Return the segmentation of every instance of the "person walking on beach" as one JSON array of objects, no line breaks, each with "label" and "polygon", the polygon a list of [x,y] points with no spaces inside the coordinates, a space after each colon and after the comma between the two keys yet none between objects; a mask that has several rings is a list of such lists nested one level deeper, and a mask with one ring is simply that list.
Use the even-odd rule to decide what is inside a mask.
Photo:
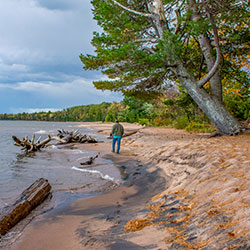
[{"label": "person walking on beach", "polygon": [[117,148],[116,153],[119,154],[120,149],[120,145],[122,136],[124,133],[124,129],[122,125],[120,124],[118,120],[117,119],[115,124],[114,124],[112,128],[112,132],[111,135],[113,136],[112,145],[112,152],[115,152],[115,146],[117,142]]}]

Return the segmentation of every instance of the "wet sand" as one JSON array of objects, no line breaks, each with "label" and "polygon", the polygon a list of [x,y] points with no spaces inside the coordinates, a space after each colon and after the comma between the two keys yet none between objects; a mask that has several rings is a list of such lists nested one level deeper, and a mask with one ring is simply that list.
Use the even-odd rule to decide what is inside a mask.
[{"label": "wet sand", "polygon": [[[124,165],[123,174],[128,176],[123,185],[112,189],[108,186],[102,195],[79,200],[49,211],[42,215],[36,217],[24,230],[23,234],[18,241],[7,248],[12,250],[85,249],[112,249],[116,250],[135,249],[208,249],[250,249],[250,184],[250,134],[233,137],[206,138],[203,134],[191,134],[181,130],[153,128],[144,128],[137,133],[122,140],[121,155],[111,153],[111,143],[105,143],[73,146],[83,149],[98,151],[107,159],[111,159],[118,168]],[[98,124],[91,126],[102,133],[109,134],[110,124]],[[128,127],[131,131],[138,128]]]}]

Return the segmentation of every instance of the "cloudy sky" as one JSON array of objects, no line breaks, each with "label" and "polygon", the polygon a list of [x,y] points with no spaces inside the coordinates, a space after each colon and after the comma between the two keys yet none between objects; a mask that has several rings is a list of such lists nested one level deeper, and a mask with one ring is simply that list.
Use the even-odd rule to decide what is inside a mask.
[{"label": "cloudy sky", "polygon": [[93,49],[90,43],[93,32],[99,29],[92,17],[90,0],[0,0],[0,113],[11,113],[56,110],[79,105],[99,103],[106,101],[120,101],[122,98],[120,94],[107,91],[103,92],[95,89],[92,84],[93,81],[104,77],[99,72],[85,71],[82,68],[82,64],[79,58],[80,54],[93,53]]}]

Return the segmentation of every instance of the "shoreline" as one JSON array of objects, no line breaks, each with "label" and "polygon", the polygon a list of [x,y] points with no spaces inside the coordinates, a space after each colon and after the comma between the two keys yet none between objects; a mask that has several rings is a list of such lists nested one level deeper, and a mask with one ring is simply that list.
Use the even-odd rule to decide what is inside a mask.
[{"label": "shoreline", "polygon": [[[89,144],[75,145],[83,149],[98,151],[102,149],[108,159],[112,159],[117,166],[125,165],[129,178],[123,185],[99,196],[76,201],[59,211],[52,211],[41,216],[30,223],[25,229],[22,237],[7,249],[13,250],[30,249],[112,249],[117,250],[130,249],[224,249],[231,247],[247,250],[250,245],[250,197],[249,192],[250,176],[249,135],[245,134],[235,137],[204,138],[204,134],[192,134],[181,130],[158,128],[145,128],[137,133],[122,140],[121,155],[111,154],[111,144],[101,143],[95,146]],[[96,131],[100,130],[100,124],[96,124]]]},{"label": "shoreline", "polygon": [[[53,200],[50,198],[48,199],[36,209],[26,218],[17,224],[10,232],[10,237],[8,236],[3,245],[0,249],[10,249],[10,247],[14,247],[15,243],[11,242],[8,238],[12,238],[13,234],[15,237],[15,231],[23,231],[22,235],[16,235],[17,242],[27,235],[26,230],[31,226],[32,228],[33,221],[38,221],[44,214],[51,214],[52,218],[56,213],[60,213],[62,211],[66,211],[70,206],[70,205],[78,200],[84,200],[93,198],[93,200],[102,195],[110,191],[112,192],[118,187],[113,183],[108,181],[93,193],[89,194],[82,193],[80,192],[72,195],[69,190],[62,191],[53,193]],[[69,144],[61,146],[63,148],[70,148],[73,150],[85,150],[89,152],[93,151],[96,152],[101,152],[101,158],[113,162],[112,165],[116,165],[117,169],[121,165],[132,164],[136,165],[138,163],[132,159],[124,152],[124,155],[120,154],[119,159],[115,159],[114,155],[109,155],[111,148],[111,142],[102,142],[97,144]],[[102,130],[103,134],[109,135],[109,131],[112,124],[94,123],[96,126],[92,127],[93,123],[78,124],[84,127],[91,127],[90,132],[94,131],[94,133],[100,130],[100,126],[108,129],[107,131],[103,131]],[[141,126],[130,124],[125,124],[127,131],[137,129]],[[19,249],[19,246],[16,247]],[[119,193],[119,189],[117,192]]]}]

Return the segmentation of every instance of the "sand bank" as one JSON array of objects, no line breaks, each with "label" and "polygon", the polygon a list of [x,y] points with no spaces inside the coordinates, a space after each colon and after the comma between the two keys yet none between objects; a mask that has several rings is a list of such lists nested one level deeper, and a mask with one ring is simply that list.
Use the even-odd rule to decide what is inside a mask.
[{"label": "sand bank", "polygon": [[[124,184],[112,190],[107,187],[107,192],[102,195],[77,201],[61,208],[55,209],[37,217],[26,227],[23,234],[18,241],[7,248],[13,250],[60,249],[133,249],[248,249],[250,245],[250,151],[250,135],[243,135],[232,137],[205,138],[203,134],[192,134],[182,131],[173,129],[145,128],[141,129],[136,125],[124,124],[126,131],[140,129],[139,132],[122,140],[121,155],[111,154],[111,143],[102,143],[95,145],[77,145],[77,147],[100,152],[105,158],[110,159],[119,167],[124,165],[128,178]],[[113,124],[91,123],[92,128],[108,135]]]}]

